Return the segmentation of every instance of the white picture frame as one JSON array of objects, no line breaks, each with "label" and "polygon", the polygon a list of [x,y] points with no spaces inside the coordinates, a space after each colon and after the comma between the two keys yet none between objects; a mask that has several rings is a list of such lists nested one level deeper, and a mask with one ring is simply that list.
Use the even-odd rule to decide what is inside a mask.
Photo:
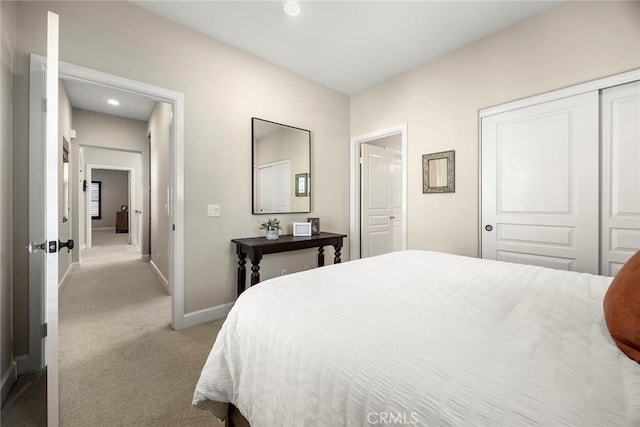
[{"label": "white picture frame", "polygon": [[293,236],[311,236],[312,234],[312,229],[311,222],[294,222],[293,225]]}]

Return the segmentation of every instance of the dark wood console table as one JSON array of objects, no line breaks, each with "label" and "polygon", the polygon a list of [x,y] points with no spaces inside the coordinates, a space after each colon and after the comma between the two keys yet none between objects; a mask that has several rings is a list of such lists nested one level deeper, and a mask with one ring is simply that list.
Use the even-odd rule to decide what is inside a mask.
[{"label": "dark wood console table", "polygon": [[334,264],[341,262],[341,249],[343,245],[343,239],[347,235],[324,232],[317,235],[305,236],[281,235],[278,240],[268,240],[264,237],[259,237],[236,239],[230,240],[236,244],[236,252],[238,256],[238,267],[237,286],[238,296],[246,289],[246,257],[248,256],[252,263],[251,284],[252,286],[260,282],[259,265],[263,255],[318,247],[318,267],[324,266],[324,246],[333,245],[335,251]]}]

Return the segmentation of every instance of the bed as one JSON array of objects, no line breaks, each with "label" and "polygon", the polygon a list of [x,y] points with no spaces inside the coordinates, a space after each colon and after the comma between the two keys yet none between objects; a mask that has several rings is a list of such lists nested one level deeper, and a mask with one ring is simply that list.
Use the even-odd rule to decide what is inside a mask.
[{"label": "bed", "polygon": [[243,416],[253,426],[361,426],[366,425],[477,426],[562,425],[585,426],[640,426],[640,365],[625,355],[612,340],[603,317],[603,300],[612,278],[431,252],[410,250],[324,267],[265,281],[243,293],[227,317],[204,366],[194,394],[193,404],[224,420],[230,408]]}]

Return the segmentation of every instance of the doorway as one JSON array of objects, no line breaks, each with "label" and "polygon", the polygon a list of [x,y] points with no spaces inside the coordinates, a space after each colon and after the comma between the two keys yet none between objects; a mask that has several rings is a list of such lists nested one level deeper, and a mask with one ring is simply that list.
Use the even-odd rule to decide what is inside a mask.
[{"label": "doorway", "polygon": [[[97,86],[111,88],[164,102],[171,106],[172,110],[170,130],[170,163],[168,168],[170,177],[168,187],[171,197],[171,203],[167,208],[171,229],[169,233],[169,278],[173,292],[171,298],[171,325],[174,330],[185,328],[184,309],[184,151],[184,99],[181,93],[66,63],[59,62],[59,78],[68,81],[86,82]],[[40,369],[45,366],[43,335],[44,301],[54,301],[46,306],[50,321],[47,337],[47,352],[56,352],[50,360],[56,361],[49,368],[49,374],[55,373],[57,385],[58,307],[57,298],[44,298],[45,286],[57,288],[60,283],[59,278],[49,274],[46,281],[40,270],[30,268],[29,281],[29,351],[25,363],[19,365],[19,374]],[[47,61],[43,56],[30,54],[30,83],[29,126],[30,146],[44,146],[44,114],[42,101],[45,97],[44,73]],[[83,182],[71,173],[70,179],[71,186],[82,186]],[[49,387],[51,402],[57,402],[57,387]],[[81,214],[77,213],[70,221],[74,228],[79,226]],[[57,418],[57,411],[51,410],[49,417]],[[78,242],[79,233],[76,229],[72,236]],[[50,229],[58,233],[57,226],[51,225]],[[71,141],[75,135],[70,135],[66,140]],[[72,153],[77,160],[80,153]],[[48,84],[47,89],[58,85]],[[80,244],[74,252],[79,253]],[[39,193],[34,192],[33,196],[37,197]],[[56,99],[57,95],[49,98]]]},{"label": "doorway", "polygon": [[[84,254],[94,246],[94,233],[109,230],[116,234],[124,234],[126,238],[126,243],[132,245],[142,256],[142,249],[140,245],[142,232],[135,215],[131,215],[129,207],[139,207],[138,197],[141,192],[138,183],[137,168],[113,165],[86,164],[83,168],[84,176],[87,183],[87,189],[84,193],[84,199],[79,202],[84,205],[82,210],[86,214],[81,219],[84,223],[81,227],[81,240],[82,244],[80,260],[84,262]],[[122,153],[129,157],[141,157],[139,153]],[[80,147],[83,152],[83,159],[86,155],[85,150],[93,150],[93,147]],[[85,235],[82,239],[83,230]],[[123,240],[121,235],[119,241]]]},{"label": "doorway", "polygon": [[[168,280],[171,284],[172,296],[171,325],[174,330],[186,328],[184,314],[184,97],[181,93],[140,82],[63,62],[59,62],[59,78],[71,81],[79,81],[151,98],[156,101],[161,101],[169,104],[172,108],[169,149],[170,157],[168,191],[171,197],[171,204],[167,206],[171,228],[169,239],[170,255],[168,261],[169,267]],[[46,62],[46,58],[32,54],[31,68],[43,67]],[[30,312],[40,311],[41,298],[33,297],[30,302]],[[33,103],[33,115],[41,115],[40,109],[36,107],[39,103]],[[31,87],[32,96],[39,96],[35,93],[44,88]],[[39,335],[40,331],[33,328],[30,334]],[[30,120],[30,125],[39,124],[39,120]],[[37,135],[42,133],[35,131],[29,133]],[[37,326],[42,322],[31,322]],[[40,295],[37,291],[30,295]]]},{"label": "doorway", "polygon": [[351,139],[350,181],[350,259],[378,255],[395,250],[407,250],[407,124],[402,124],[356,137]]},{"label": "doorway", "polygon": [[398,133],[366,143],[360,145],[361,172],[360,201],[360,233],[361,239],[360,246],[361,258],[368,257],[401,250],[401,137]]}]

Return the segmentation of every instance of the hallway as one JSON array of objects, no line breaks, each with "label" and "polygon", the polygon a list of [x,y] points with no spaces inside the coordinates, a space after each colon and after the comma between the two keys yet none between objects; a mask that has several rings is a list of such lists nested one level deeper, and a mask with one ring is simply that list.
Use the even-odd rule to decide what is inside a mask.
[{"label": "hallway", "polygon": [[113,228],[100,228],[92,230],[92,247],[82,250],[82,267],[110,264],[135,260],[140,259],[141,255],[138,249],[133,245],[129,244],[129,233],[115,233]]},{"label": "hallway", "polygon": [[[191,403],[194,388],[207,355],[222,324],[222,319],[181,331],[174,331],[170,329],[171,300],[148,263],[140,259],[140,253],[128,243],[128,235],[105,229],[93,231],[94,247],[82,252],[82,265],[70,273],[59,294],[59,312],[60,426],[101,426],[124,425],[147,426],[222,426],[210,413],[192,408]],[[7,399],[12,402],[10,411],[3,410],[2,424],[8,425],[45,426],[44,375],[40,373],[22,376],[14,388],[18,391],[16,397]]]},{"label": "hallway", "polygon": [[210,323],[179,332],[170,329],[171,300],[148,263],[141,260],[139,252],[128,243],[128,234],[115,234],[113,230],[94,230],[93,241],[95,246],[82,252],[82,266],[72,273],[60,293],[59,308],[60,330],[59,342],[60,374],[60,424],[66,426],[103,425],[216,425],[212,415],[191,408],[191,397],[202,366],[222,321]]}]

